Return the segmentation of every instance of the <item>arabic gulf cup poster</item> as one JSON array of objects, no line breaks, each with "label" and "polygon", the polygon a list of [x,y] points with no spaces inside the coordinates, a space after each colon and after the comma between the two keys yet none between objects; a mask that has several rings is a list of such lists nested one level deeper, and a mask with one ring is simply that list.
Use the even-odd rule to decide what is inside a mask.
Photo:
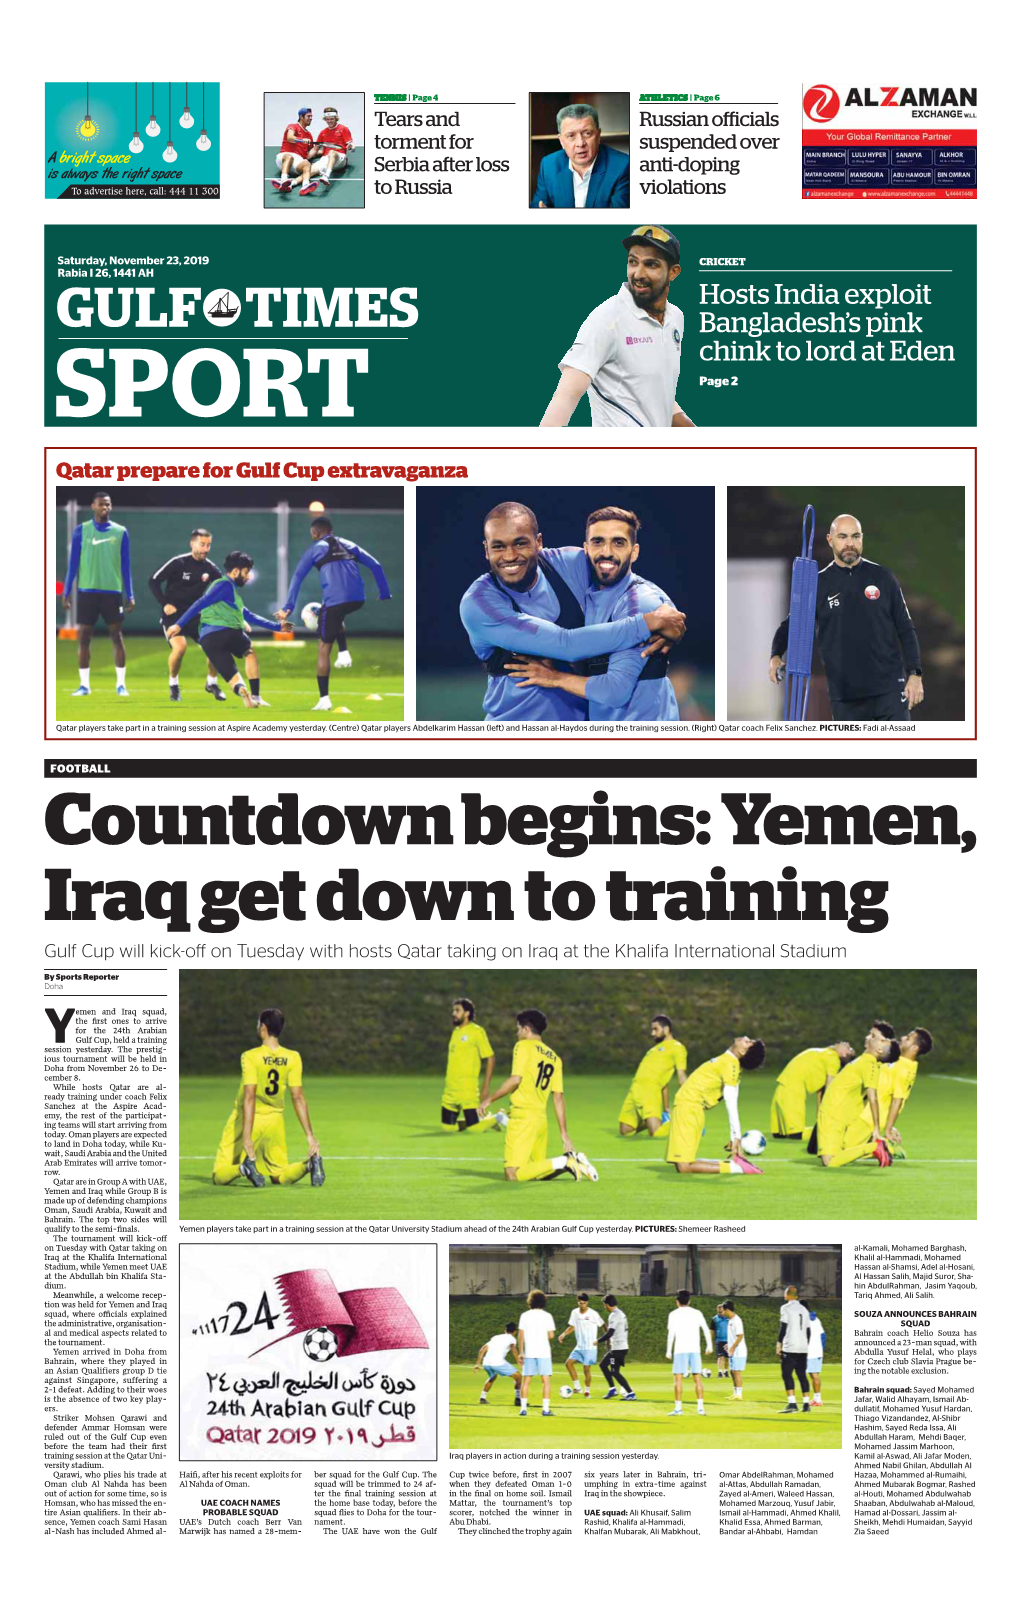
[{"label": "arabic gulf cup poster", "polygon": [[380,1464],[436,1459],[436,1247],[429,1245],[194,1245],[181,1247],[180,1456],[182,1461],[369,1462]]}]

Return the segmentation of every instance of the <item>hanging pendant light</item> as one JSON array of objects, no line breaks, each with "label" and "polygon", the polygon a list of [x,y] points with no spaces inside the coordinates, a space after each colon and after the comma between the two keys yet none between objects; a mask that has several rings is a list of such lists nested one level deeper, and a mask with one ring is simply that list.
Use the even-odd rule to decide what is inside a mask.
[{"label": "hanging pendant light", "polygon": [[142,140],[137,130],[138,117],[137,110],[137,82],[135,82],[135,119],[134,117],[135,130],[129,143],[129,148],[134,154],[141,153],[144,147]]},{"label": "hanging pendant light", "polygon": [[[176,161],[177,157],[177,153],[173,145],[172,136],[168,133],[167,145],[163,153],[163,160],[169,163]],[[171,107],[172,85],[168,83],[168,127],[171,120]]]},{"label": "hanging pendant light", "polygon": [[185,82],[185,105],[184,110],[179,120],[180,126],[186,130],[193,127],[194,120],[190,112],[188,104],[188,86]]},{"label": "hanging pendant light", "polygon": [[202,88],[202,128],[196,143],[198,149],[203,152],[208,151],[211,147],[211,141],[207,133],[205,126],[204,101],[204,82]]},{"label": "hanging pendant light", "polygon": [[84,139],[90,139],[95,137],[97,132],[96,126],[90,115],[89,106],[89,84],[86,82],[86,115],[77,128],[78,135]]},{"label": "hanging pendant light", "polygon": [[155,118],[154,105],[154,82],[152,85],[152,107],[150,120],[146,128],[146,135],[151,138],[158,137],[160,130],[159,126]]}]

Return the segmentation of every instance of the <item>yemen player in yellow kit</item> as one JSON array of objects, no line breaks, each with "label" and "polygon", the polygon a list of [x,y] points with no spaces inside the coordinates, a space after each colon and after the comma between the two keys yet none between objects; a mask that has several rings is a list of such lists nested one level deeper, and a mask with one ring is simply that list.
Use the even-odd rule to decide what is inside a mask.
[{"label": "yemen player in yellow kit", "polygon": [[[838,1168],[864,1157],[875,1157],[881,1167],[890,1166],[891,1158],[884,1141],[880,1121],[878,1090],[883,1063],[894,1064],[900,1053],[891,1024],[878,1021],[869,1030],[862,1054],[840,1070],[824,1094],[817,1122],[817,1147],[822,1166]],[[868,1113],[862,1129],[862,1111]]]},{"label": "yemen player in yellow kit", "polygon": [[[665,1161],[673,1163],[678,1173],[760,1175],[762,1171],[747,1160],[742,1154],[738,1096],[738,1087],[742,1069],[758,1068],[765,1059],[764,1042],[747,1037],[737,1037],[729,1050],[702,1064],[685,1079],[675,1095]],[[730,1127],[729,1158],[721,1160],[698,1158],[698,1150],[704,1133],[706,1112],[721,1100],[725,1101]]]},{"label": "yemen player in yellow kit", "polygon": [[[214,1184],[228,1184],[242,1176],[259,1189],[264,1186],[266,1173],[274,1184],[290,1185],[310,1173],[312,1186],[324,1184],[324,1169],[318,1142],[314,1136],[302,1087],[302,1062],[299,1053],[279,1045],[285,1022],[283,1011],[272,1007],[261,1012],[258,1022],[259,1046],[241,1055],[241,1083],[232,1112],[223,1130],[213,1169]],[[289,1087],[295,1112],[307,1138],[309,1155],[305,1161],[288,1162],[284,1116],[284,1095]]]},{"label": "yemen player in yellow kit", "polygon": [[771,1135],[777,1139],[803,1139],[808,1095],[817,1093],[819,1109],[826,1086],[856,1054],[848,1042],[842,1041],[825,1048],[808,1048],[796,1055],[778,1076],[771,1108]]},{"label": "yemen player in yellow kit", "polygon": [[650,1031],[653,1044],[641,1060],[619,1113],[619,1130],[621,1135],[630,1136],[643,1126],[651,1137],[664,1136],[668,1133],[669,1084],[675,1071],[681,1086],[686,1076],[687,1047],[673,1037],[671,1021],[666,1015],[658,1015],[651,1020]]},{"label": "yemen player in yellow kit", "polygon": [[[478,1110],[480,1100],[489,1091],[495,1059],[486,1031],[475,1021],[475,1005],[468,997],[454,1000],[451,1011],[453,1027],[449,1043],[447,1067],[441,1106],[441,1122],[445,1132],[452,1133],[458,1129],[470,1131],[493,1127],[496,1120],[490,1116],[481,1121]],[[484,1069],[484,1082],[480,1097],[479,1090],[479,1075]]]},{"label": "yemen player in yellow kit", "polygon": [[[914,1087],[918,1066],[918,1059],[932,1050],[933,1038],[925,1028],[916,1028],[899,1039],[900,1056],[894,1064],[882,1063],[878,1087],[879,1121],[885,1143],[894,1158],[905,1158],[906,1154],[902,1148],[897,1120]],[[868,1138],[870,1123],[869,1113],[866,1107],[862,1112],[857,1127],[858,1138],[862,1142]]]},{"label": "yemen player in yellow kit", "polygon": [[[517,1015],[517,1040],[510,1075],[491,1096],[484,1097],[478,1112],[487,1115],[490,1102],[510,1096],[510,1113],[505,1132],[504,1175],[507,1180],[520,1182],[551,1178],[565,1172],[575,1179],[597,1181],[599,1175],[582,1152],[574,1152],[567,1129],[562,1060],[542,1039],[547,1026],[547,1017],[540,1009],[526,1009]],[[547,1104],[551,1095],[565,1154],[551,1159],[547,1157],[548,1125]]]}]

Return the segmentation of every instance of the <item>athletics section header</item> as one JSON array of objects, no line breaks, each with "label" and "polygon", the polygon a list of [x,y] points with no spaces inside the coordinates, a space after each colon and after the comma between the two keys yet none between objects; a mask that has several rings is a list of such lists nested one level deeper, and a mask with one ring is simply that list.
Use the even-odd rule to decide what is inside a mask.
[{"label": "athletics section header", "polygon": [[[291,240],[281,231],[250,227],[46,229],[46,423],[60,427],[209,425],[306,427],[324,421],[374,426],[531,426],[664,427],[687,419],[696,426],[969,426],[975,422],[975,234],[972,228],[687,227],[653,223],[627,235],[625,224],[550,232],[521,226],[391,228],[381,251],[379,230],[346,229],[324,268],[295,262]],[[466,298],[457,262],[474,261],[484,293]],[[565,378],[574,386],[567,404],[550,404]],[[379,260],[386,260],[388,284],[380,285]]]}]

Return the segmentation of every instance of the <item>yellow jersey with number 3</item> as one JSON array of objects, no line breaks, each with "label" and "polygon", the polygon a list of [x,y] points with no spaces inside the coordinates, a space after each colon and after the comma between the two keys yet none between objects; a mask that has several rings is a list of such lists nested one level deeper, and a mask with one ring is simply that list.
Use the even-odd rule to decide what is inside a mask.
[{"label": "yellow jersey with number 3", "polygon": [[298,1052],[277,1046],[271,1047],[267,1045],[251,1049],[241,1055],[241,1085],[234,1105],[239,1109],[243,1107],[244,1086],[255,1085],[257,1110],[283,1110],[286,1089],[302,1086],[302,1059]]},{"label": "yellow jersey with number 3", "polygon": [[511,1108],[519,1112],[544,1113],[549,1095],[563,1091],[562,1061],[552,1049],[538,1039],[525,1039],[516,1043],[510,1074],[520,1077],[521,1082],[510,1097]]}]

